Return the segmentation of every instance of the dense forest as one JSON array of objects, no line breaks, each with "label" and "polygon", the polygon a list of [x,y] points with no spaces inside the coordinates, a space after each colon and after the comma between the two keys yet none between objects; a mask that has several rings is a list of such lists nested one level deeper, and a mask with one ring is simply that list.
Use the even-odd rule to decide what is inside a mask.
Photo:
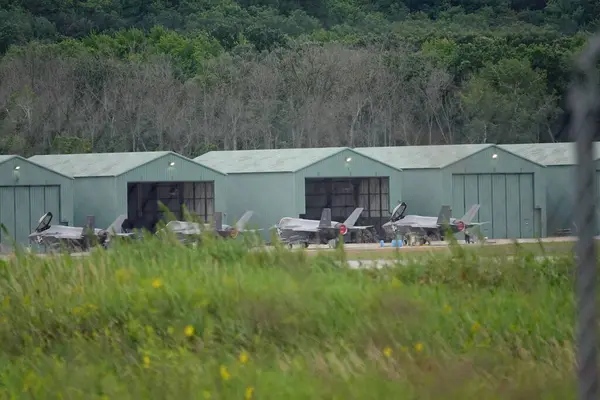
[{"label": "dense forest", "polygon": [[415,144],[542,142],[564,140],[565,94],[569,84],[572,59],[600,23],[600,0],[277,0],[0,0],[0,152],[26,155],[48,153],[173,150],[192,157],[212,149],[240,149],[335,146],[371,146]]}]

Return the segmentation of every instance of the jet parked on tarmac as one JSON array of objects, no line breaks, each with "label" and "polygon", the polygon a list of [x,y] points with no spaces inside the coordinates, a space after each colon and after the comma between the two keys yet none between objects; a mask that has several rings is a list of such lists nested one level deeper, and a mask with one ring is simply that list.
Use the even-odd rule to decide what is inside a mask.
[{"label": "jet parked on tarmac", "polygon": [[356,208],[346,220],[342,223],[331,220],[331,208],[323,208],[320,220],[315,220],[287,217],[282,218],[275,227],[279,238],[282,242],[288,244],[290,248],[295,244],[302,244],[305,248],[312,244],[327,244],[332,248],[338,247],[339,242],[339,235],[345,236],[350,230],[364,230],[373,226],[354,226],[364,208]]},{"label": "jet parked on tarmac", "polygon": [[452,218],[450,206],[444,205],[441,208],[438,217],[414,215],[405,215],[407,207],[406,203],[400,202],[393,210],[389,221],[382,226],[386,231],[400,234],[405,244],[411,244],[411,237],[416,237],[422,244],[429,243],[436,241],[444,240],[444,234],[448,228],[453,233],[458,233],[462,232],[470,236],[472,233],[471,229],[490,222],[472,222],[480,207],[478,203],[471,207],[462,218]]}]

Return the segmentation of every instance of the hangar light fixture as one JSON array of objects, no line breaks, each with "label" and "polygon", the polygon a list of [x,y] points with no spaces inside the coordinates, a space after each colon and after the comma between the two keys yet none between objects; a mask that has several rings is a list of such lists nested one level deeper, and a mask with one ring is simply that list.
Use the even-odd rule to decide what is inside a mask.
[{"label": "hangar light fixture", "polygon": [[492,156],[493,159],[496,159],[498,156],[495,152]]},{"label": "hangar light fixture", "polygon": [[170,163],[169,161],[169,166],[172,167],[176,164],[174,163],[176,162],[172,161]]},{"label": "hangar light fixture", "polygon": [[348,157],[345,159],[346,163],[347,163],[351,162],[352,158],[350,157]]},{"label": "hangar light fixture", "polygon": [[15,166],[12,174],[15,182],[18,182],[20,178],[20,166]]}]

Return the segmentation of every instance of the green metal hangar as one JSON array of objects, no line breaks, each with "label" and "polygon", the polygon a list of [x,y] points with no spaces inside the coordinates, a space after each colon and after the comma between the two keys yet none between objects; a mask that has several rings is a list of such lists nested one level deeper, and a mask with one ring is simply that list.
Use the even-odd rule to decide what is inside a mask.
[{"label": "green metal hangar", "polygon": [[375,224],[377,230],[381,230],[381,225],[389,219],[390,209],[396,199],[401,198],[401,171],[395,168],[345,147],[329,148],[219,151],[210,152],[196,158],[195,161],[226,173],[228,181],[228,210],[240,216],[246,209],[255,211],[252,222],[262,228],[266,228],[265,239],[268,235],[268,229],[285,217],[298,217],[319,220],[323,208],[328,207],[332,209],[332,219],[342,223],[357,206],[365,208],[356,224]]},{"label": "green metal hangar", "polygon": [[488,238],[532,238],[546,235],[545,179],[544,166],[492,144],[469,144],[465,145],[379,147],[354,149],[359,153],[381,161],[403,171],[403,198],[396,198],[407,203],[407,214],[437,216],[442,205],[451,205],[453,217],[461,218],[474,203],[482,205],[475,219],[480,222],[491,221],[481,226],[481,233]]},{"label": "green metal hangar", "polygon": [[0,221],[7,229],[9,236],[0,230],[0,244],[3,249],[10,249],[14,243],[25,246],[29,245],[28,235],[36,228],[39,220],[47,211],[52,213],[54,223],[69,225],[73,223],[73,178],[69,176],[47,168],[17,155],[0,155]]},{"label": "green metal hangar", "polygon": [[162,216],[157,202],[163,203],[178,218],[182,218],[182,205],[207,221],[211,219],[215,211],[224,211],[226,194],[225,189],[225,175],[170,151],[154,152],[103,153],[83,154],[43,155],[32,156],[29,160],[75,178],[74,189],[74,221],[77,226],[85,226],[87,216],[94,216],[96,227],[105,229],[120,215],[126,214],[131,226],[151,230]]},{"label": "green metal hangar", "polygon": [[[548,183],[546,187],[547,215],[547,228],[549,236],[561,236],[577,233],[574,212],[577,208],[576,189],[576,174],[577,165],[576,148],[574,143],[535,143],[533,144],[521,144],[499,145],[499,147],[546,166],[546,179]],[[596,168],[596,191],[600,190],[600,142],[594,142],[594,157]],[[596,192],[598,205],[600,202],[600,193]],[[600,225],[596,233],[600,235]],[[597,222],[600,224],[600,217]]]}]

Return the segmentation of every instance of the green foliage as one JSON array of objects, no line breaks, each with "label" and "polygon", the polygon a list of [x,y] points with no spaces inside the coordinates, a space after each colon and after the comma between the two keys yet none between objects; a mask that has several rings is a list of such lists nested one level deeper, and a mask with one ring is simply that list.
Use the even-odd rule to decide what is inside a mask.
[{"label": "green foliage", "polygon": [[224,398],[297,398],[394,396],[400,393],[410,398],[456,397],[517,398],[533,392],[571,398],[573,378],[571,357],[573,336],[572,256],[539,261],[524,252],[514,261],[457,254],[407,266],[378,270],[351,270],[339,267],[339,251],[309,257],[305,251],[290,251],[283,248],[249,250],[245,242],[207,239],[197,248],[184,247],[173,240],[146,237],[145,241],[127,244],[116,243],[112,249],[94,251],[87,257],[40,257],[23,254],[0,265],[0,392],[2,397],[37,398],[131,398],[199,397]]},{"label": "green foliage", "polygon": [[52,145],[52,148],[56,150],[58,154],[73,154],[90,153],[92,149],[92,144],[87,140],[81,138],[70,136],[61,136],[59,135],[54,138]]},{"label": "green foliage", "polygon": [[509,59],[503,59],[496,63],[489,63],[482,68],[478,74],[469,80],[462,95],[463,104],[470,121],[466,128],[470,137],[478,142],[506,143],[530,142],[533,135],[537,142],[542,140],[540,129],[555,117],[557,112],[554,100],[551,96],[546,95],[546,77],[544,73],[534,71],[527,60]]},{"label": "green foliage", "polygon": [[[573,58],[598,24],[599,1],[471,1],[400,1],[329,0],[318,2],[213,0],[206,2],[157,0],[118,2],[101,0],[37,1],[5,0],[0,3],[0,54],[6,54],[0,64],[0,80],[14,78],[10,63],[30,63],[18,67],[24,82],[35,78],[23,76],[36,69],[31,52],[62,63],[76,62],[81,65],[81,76],[89,76],[91,88],[77,84],[75,97],[92,96],[99,104],[109,83],[117,86],[130,79],[140,110],[128,110],[119,120],[105,103],[71,112],[38,110],[47,100],[39,93],[51,85],[42,77],[35,88],[34,119],[60,115],[61,119],[42,127],[23,122],[23,116],[0,114],[0,135],[3,147],[25,153],[56,151],[52,146],[54,135],[79,137],[92,143],[92,151],[179,148],[194,154],[210,143],[220,148],[303,145],[382,145],[485,141],[498,143],[551,140],[557,133],[556,123],[562,112]],[[331,118],[317,118],[318,127],[301,120],[310,114],[293,96],[304,91],[289,79],[299,67],[284,63],[277,65],[268,58],[296,59],[306,47],[337,43],[344,48],[332,56],[342,64],[350,52],[366,51],[387,63],[385,73],[396,77],[397,87],[385,86],[389,93],[372,95],[392,99],[386,106],[373,99],[359,106],[339,105],[339,99],[364,98],[372,85],[360,83],[344,95],[324,93],[302,100],[328,103],[305,106],[325,110]],[[184,109],[194,109],[199,113],[180,123],[189,127],[173,128],[175,117],[147,111],[162,122],[148,121],[141,111],[152,95],[138,88],[149,85],[147,75],[157,75],[168,76],[197,87],[171,103]],[[273,83],[247,83],[255,89],[240,89],[252,69],[247,66],[265,61],[270,64],[254,70],[273,72]],[[336,132],[319,141],[290,139],[289,132]],[[190,139],[191,126],[197,126],[200,118],[203,122],[202,132],[218,132],[219,138]],[[267,100],[268,112],[258,114],[253,96],[271,96],[274,91],[279,95],[276,101]],[[105,114],[80,122],[70,114],[88,113],[90,108],[102,108]],[[197,106],[199,92],[208,99],[206,83],[221,101],[206,100],[208,111]],[[12,87],[0,99],[1,110],[6,99],[24,88]],[[51,137],[33,145],[35,129]],[[408,115],[382,117],[384,110],[401,110]],[[113,140],[116,130],[136,136]],[[340,139],[340,132],[353,131],[353,139]],[[369,63],[370,75],[376,76],[382,71]],[[340,81],[352,81],[358,72],[352,71]],[[331,125],[347,121],[349,126],[333,130]],[[226,136],[225,131],[237,131],[235,140]],[[232,109],[248,115],[234,117]],[[331,71],[315,64],[315,71]],[[217,67],[229,63],[225,73]],[[126,78],[117,75],[132,70]],[[97,132],[100,139],[88,139]],[[295,110],[282,109],[284,103]],[[137,136],[150,136],[142,142]],[[313,62],[326,63],[324,57]]]}]

